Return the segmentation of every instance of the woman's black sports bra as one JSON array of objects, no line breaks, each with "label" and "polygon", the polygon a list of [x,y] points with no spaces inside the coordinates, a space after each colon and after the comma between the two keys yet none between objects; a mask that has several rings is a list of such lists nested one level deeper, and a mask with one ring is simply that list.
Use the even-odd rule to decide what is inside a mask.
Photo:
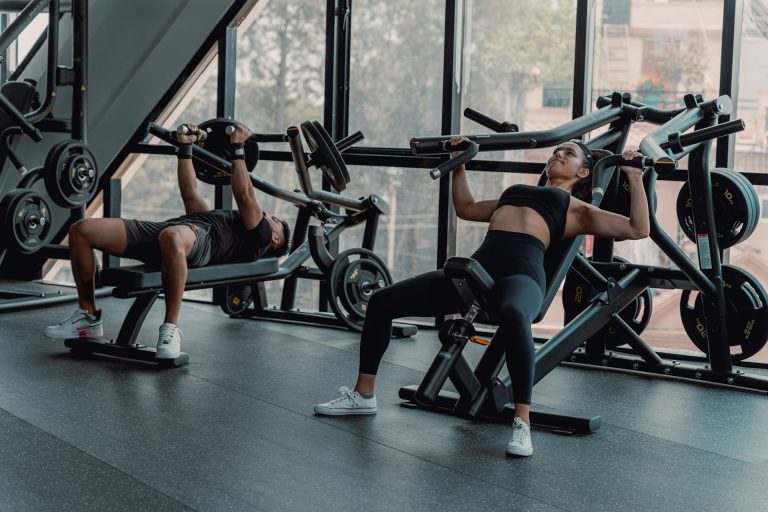
[{"label": "woman's black sports bra", "polygon": [[496,209],[506,205],[528,207],[540,214],[545,221],[550,231],[550,241],[561,240],[564,232],[568,209],[570,201],[570,195],[567,191],[554,187],[547,187],[517,184],[511,186],[504,191],[499,198]]}]

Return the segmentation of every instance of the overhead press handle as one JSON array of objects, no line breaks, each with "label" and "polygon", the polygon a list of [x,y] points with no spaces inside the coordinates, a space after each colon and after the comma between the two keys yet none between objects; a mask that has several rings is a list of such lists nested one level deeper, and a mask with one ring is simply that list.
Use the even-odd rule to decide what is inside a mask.
[{"label": "overhead press handle", "polygon": [[448,143],[446,149],[449,151],[462,151],[462,153],[456,157],[448,160],[430,171],[430,176],[436,180],[448,173],[452,171],[459,166],[465,164],[474,158],[477,154],[479,150],[479,145],[473,141],[466,140],[455,146]]},{"label": "overhead press handle", "polygon": [[464,116],[469,119],[498,133],[507,132],[518,132],[520,128],[516,124],[505,121],[499,121],[485,114],[470,107],[467,107],[464,111]]}]

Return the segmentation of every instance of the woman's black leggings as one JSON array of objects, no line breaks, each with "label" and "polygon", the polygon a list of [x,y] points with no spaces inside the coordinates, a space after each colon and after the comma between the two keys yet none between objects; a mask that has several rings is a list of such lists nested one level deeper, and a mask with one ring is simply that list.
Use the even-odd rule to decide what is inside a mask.
[{"label": "woman's black leggings", "polygon": [[[483,244],[473,255],[496,281],[493,300],[497,307],[495,314],[501,320],[493,343],[504,343],[507,364],[512,382],[514,401],[519,404],[530,404],[534,375],[534,347],[531,325],[540,310],[544,294],[545,280],[543,263],[544,247],[540,241],[526,234],[490,230]],[[429,316],[445,315],[459,312],[460,299],[453,285],[441,269],[407,279],[375,292],[369,301],[361,339],[359,372],[376,375],[381,359],[389,344],[392,319],[410,316]]]}]

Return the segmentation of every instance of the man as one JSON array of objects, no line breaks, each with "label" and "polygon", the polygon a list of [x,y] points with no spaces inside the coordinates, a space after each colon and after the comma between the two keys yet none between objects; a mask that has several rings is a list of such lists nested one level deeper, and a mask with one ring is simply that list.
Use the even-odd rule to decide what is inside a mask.
[{"label": "man", "polygon": [[157,222],[115,218],[83,219],[73,224],[69,231],[70,260],[79,298],[79,308],[61,323],[46,328],[45,335],[51,338],[70,338],[103,336],[102,312],[95,305],[95,283],[96,261],[94,249],[118,256],[138,260],[161,268],[166,307],[164,323],[160,326],[156,358],[174,358],[179,356],[181,332],[177,324],[188,268],[221,263],[251,261],[266,256],[280,257],[288,251],[290,231],[286,222],[263,211],[256,197],[244,160],[244,145],[251,133],[239,123],[231,135],[229,152],[232,164],[231,186],[238,210],[211,210],[197,190],[197,181],[192,163],[192,145],[198,140],[200,132],[196,125],[187,124],[187,134],[176,134],[179,142],[177,178],[186,214],[164,222]]}]

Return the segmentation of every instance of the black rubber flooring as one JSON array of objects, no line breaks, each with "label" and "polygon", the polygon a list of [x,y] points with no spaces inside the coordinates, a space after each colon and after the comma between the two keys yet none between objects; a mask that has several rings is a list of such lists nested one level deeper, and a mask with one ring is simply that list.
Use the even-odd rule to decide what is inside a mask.
[{"label": "black rubber flooring", "polygon": [[[185,334],[183,349],[191,355],[188,367],[163,371],[139,363],[71,356],[61,343],[43,338],[42,328],[65,317],[73,305],[0,314],[0,511],[204,510],[209,511],[355,510],[439,511],[525,510],[530,511],[717,511],[766,510],[768,495],[768,407],[766,396],[625,374],[560,367],[534,388],[534,401],[549,406],[602,414],[604,425],[595,435],[566,437],[539,430],[533,433],[535,453],[530,459],[509,459],[503,455],[510,428],[502,424],[480,423],[402,407],[396,393],[402,384],[417,384],[439,345],[434,331],[424,331],[412,340],[394,340],[383,364],[377,386],[379,414],[368,417],[328,418],[313,416],[312,405],[335,397],[339,385],[353,386],[356,372],[358,336],[345,331],[259,321],[229,319],[217,307],[185,302],[180,323]],[[107,335],[114,338],[131,301],[103,299]],[[160,301],[149,315],[140,340],[153,345],[163,309]],[[472,346],[470,358],[476,358],[480,349]]]}]

